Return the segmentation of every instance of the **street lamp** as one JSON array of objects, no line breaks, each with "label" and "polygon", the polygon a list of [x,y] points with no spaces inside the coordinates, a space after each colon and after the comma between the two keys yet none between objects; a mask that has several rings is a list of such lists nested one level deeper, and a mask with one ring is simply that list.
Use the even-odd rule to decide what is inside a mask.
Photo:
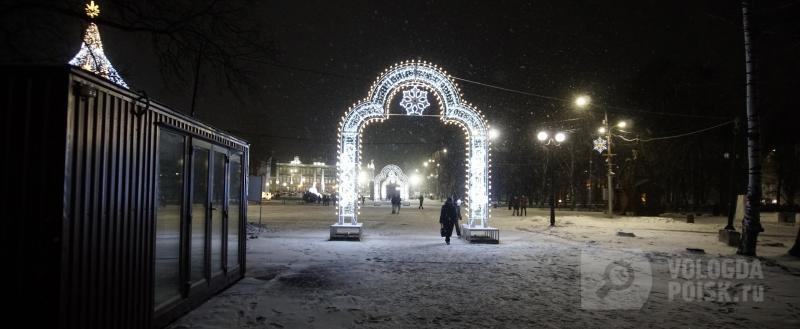
[{"label": "street lamp", "polygon": [[560,146],[566,139],[567,135],[563,132],[555,132],[555,134],[548,133],[547,131],[541,131],[537,134],[537,138],[547,151],[547,167],[546,167],[549,184],[550,194],[550,226],[555,226],[555,193],[553,176],[553,170],[550,168],[552,156],[552,148]]},{"label": "street lamp", "polygon": [[[613,199],[614,195],[613,182],[613,175],[614,177],[613,166],[612,139],[612,130],[615,126],[610,125],[608,118],[607,112],[604,108],[604,114],[603,125],[598,129],[598,133],[605,136],[605,142],[603,143],[601,138],[595,141],[595,149],[599,152],[606,151],[607,163],[607,185],[608,207],[607,213],[610,218],[613,218]],[[582,108],[586,108],[590,105],[591,101],[589,96],[582,95],[577,97],[574,102],[577,107]],[[616,125],[616,128],[621,130],[629,126],[628,121],[619,121]]]},{"label": "street lamp", "polygon": [[626,121],[620,121],[615,125],[610,125],[607,114],[607,111],[604,110],[604,116],[603,125],[597,130],[601,135],[605,135],[606,142],[598,151],[602,152],[603,148],[606,152],[607,162],[607,177],[608,213],[609,218],[613,218],[613,200],[614,196],[613,181],[613,177],[615,174],[613,170],[612,135],[613,135],[612,131],[615,127],[619,130],[626,128],[630,124]]},{"label": "street lamp", "polygon": [[[420,184],[422,180],[419,174],[412,174],[410,177],[410,183],[412,187],[418,187]],[[421,192],[416,190],[417,194],[420,194]]]},{"label": "street lamp", "polygon": [[489,136],[490,140],[494,140],[498,138],[500,134],[500,132],[499,130],[495,128],[491,128],[489,131]]},{"label": "street lamp", "polygon": [[591,100],[592,99],[588,96],[584,95],[577,96],[574,102],[577,107],[582,108],[586,107],[590,104]]}]

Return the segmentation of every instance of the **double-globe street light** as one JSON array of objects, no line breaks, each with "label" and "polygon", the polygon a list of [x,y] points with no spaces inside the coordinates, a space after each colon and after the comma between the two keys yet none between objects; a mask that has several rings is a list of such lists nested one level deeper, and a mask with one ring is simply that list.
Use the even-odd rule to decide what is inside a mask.
[{"label": "double-globe street light", "polygon": [[550,226],[555,226],[555,192],[553,176],[553,171],[551,167],[552,163],[552,149],[561,145],[566,139],[566,134],[560,131],[552,133],[547,131],[540,131],[537,135],[538,140],[545,148],[547,152],[546,168],[547,172],[546,175],[549,182],[550,195],[549,199],[550,205]]}]

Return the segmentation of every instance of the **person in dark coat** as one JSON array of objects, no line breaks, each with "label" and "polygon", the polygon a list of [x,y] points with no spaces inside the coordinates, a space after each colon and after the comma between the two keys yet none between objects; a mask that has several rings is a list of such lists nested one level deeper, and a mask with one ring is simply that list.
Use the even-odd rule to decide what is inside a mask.
[{"label": "person in dark coat", "polygon": [[450,237],[452,236],[453,228],[457,220],[457,211],[453,202],[452,198],[448,198],[445,203],[441,208],[439,221],[441,225],[440,233],[445,239],[446,244],[450,245]]},{"label": "person in dark coat", "polygon": [[527,206],[529,202],[529,200],[527,196],[525,195],[523,195],[520,200],[520,216],[527,216]]},{"label": "person in dark coat", "polygon": [[420,195],[418,199],[419,199],[419,205],[418,209],[424,209],[423,204],[424,200],[424,196],[422,195]]},{"label": "person in dark coat", "polygon": [[515,195],[512,202],[513,204],[513,209],[512,216],[519,216],[520,214],[520,198],[516,196]]},{"label": "person in dark coat", "polygon": [[400,209],[401,205],[401,199],[399,195],[400,194],[395,194],[391,197],[392,209],[392,214],[399,214]]}]

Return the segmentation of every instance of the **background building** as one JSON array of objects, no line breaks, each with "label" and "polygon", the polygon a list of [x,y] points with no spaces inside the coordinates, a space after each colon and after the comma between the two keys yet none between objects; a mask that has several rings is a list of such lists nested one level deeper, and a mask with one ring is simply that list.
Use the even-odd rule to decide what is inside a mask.
[{"label": "background building", "polygon": [[332,165],[328,165],[323,162],[313,162],[309,164],[302,163],[299,156],[295,156],[293,160],[287,163],[276,163],[275,168],[275,174],[272,178],[273,180],[270,184],[270,191],[273,193],[301,193],[308,190],[315,185],[318,192],[324,194],[331,194],[335,192],[336,182],[336,166]]}]

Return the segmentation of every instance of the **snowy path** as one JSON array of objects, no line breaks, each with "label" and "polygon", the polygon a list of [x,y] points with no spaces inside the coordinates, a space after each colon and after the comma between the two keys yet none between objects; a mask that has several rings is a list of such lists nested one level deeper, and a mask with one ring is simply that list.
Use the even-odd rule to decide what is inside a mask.
[{"label": "snowy path", "polygon": [[[606,225],[603,220],[591,221],[584,217],[583,225],[569,224],[581,221],[580,217],[558,219],[561,226],[549,230],[543,217],[509,217],[496,210],[495,222],[501,229],[501,245],[471,245],[457,239],[448,247],[438,235],[437,209],[430,205],[424,212],[405,208],[400,215],[390,215],[387,208],[364,208],[365,237],[361,242],[327,241],[328,225],[333,222],[333,208],[293,205],[264,207],[264,222],[268,228],[258,239],[248,240],[248,277],[173,324],[172,328],[532,328],[658,327],[662,328],[741,328],[752,327],[788,328],[800,326],[800,278],[795,271],[768,265],[763,266],[764,279],[754,281],[764,287],[764,301],[735,303],[670,300],[667,283],[671,280],[668,259],[702,259],[736,256],[698,255],[681,252],[686,246],[664,247],[664,243],[702,237],[702,233],[694,233],[698,226],[687,229],[664,220],[635,229],[648,219],[628,223],[630,218]],[[634,310],[581,310],[581,252],[601,253],[624,247],[641,249],[652,265],[652,290],[643,308]],[[636,232],[637,238],[615,237],[615,227]],[[258,207],[250,207],[250,221],[257,221]],[[731,255],[732,248],[719,245]],[[746,284],[753,280],[737,280]]]}]

